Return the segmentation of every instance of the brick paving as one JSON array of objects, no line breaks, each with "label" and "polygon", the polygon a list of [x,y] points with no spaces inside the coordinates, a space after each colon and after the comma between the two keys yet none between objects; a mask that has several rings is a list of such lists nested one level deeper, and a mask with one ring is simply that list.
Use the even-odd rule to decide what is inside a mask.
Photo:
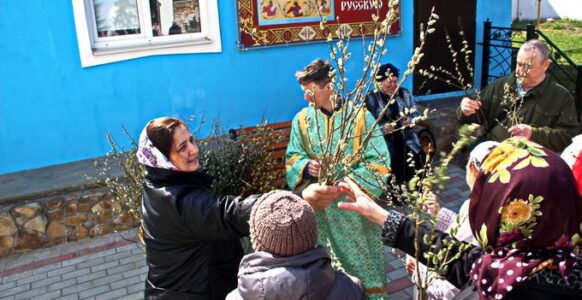
[{"label": "brick paving", "polygon": [[0,260],[0,299],[143,299],[143,291],[145,276],[147,269],[143,250],[134,240],[136,229],[127,231],[60,245],[50,248],[12,256]]},{"label": "brick paving", "polygon": [[[143,299],[144,282],[147,271],[143,249],[135,241],[136,229],[116,233],[85,240],[63,244],[50,248],[37,250],[0,259],[0,299],[111,299]],[[413,287],[409,276],[404,269],[402,252],[386,248],[387,287],[391,300],[412,299]],[[442,205],[456,211],[467,198],[469,193],[465,181],[465,170],[453,164],[449,169],[450,182],[447,188],[441,194]]]}]

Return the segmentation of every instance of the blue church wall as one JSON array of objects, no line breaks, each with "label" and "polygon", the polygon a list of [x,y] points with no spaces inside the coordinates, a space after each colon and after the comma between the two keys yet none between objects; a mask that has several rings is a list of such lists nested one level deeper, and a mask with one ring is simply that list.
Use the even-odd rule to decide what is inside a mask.
[{"label": "blue church wall", "polygon": [[[484,29],[484,22],[488,19],[492,22],[492,26],[497,27],[504,27],[508,28],[511,27],[512,14],[511,5],[511,1],[507,0],[503,1],[499,1],[499,4],[493,5],[491,1],[479,0],[477,3],[476,37],[477,42],[482,42],[484,37],[483,35]],[[481,67],[482,63],[481,59],[483,54],[482,47],[478,45],[475,52],[476,64],[475,75],[477,87],[480,89],[482,69]],[[498,76],[503,72],[498,68],[490,67],[490,74],[493,75]],[[509,53],[503,55],[506,56],[511,54]],[[504,51],[510,52],[510,49]]]},{"label": "blue church wall", "polygon": [[[127,141],[121,129],[122,124],[136,137],[149,119],[166,115],[184,118],[203,115],[208,122],[218,118],[226,128],[234,128],[241,124],[255,125],[264,117],[273,122],[291,120],[297,111],[307,104],[293,74],[315,58],[329,56],[329,46],[324,43],[305,44],[240,52],[237,48],[235,1],[220,0],[219,5],[222,53],[153,56],[86,68],[81,67],[79,56],[71,1],[4,1],[0,3],[0,118],[0,174],[80,160],[104,155],[111,148],[104,137],[109,130],[118,141]],[[402,30],[400,35],[388,39],[388,53],[383,62],[393,62],[403,70],[413,50],[413,1],[401,1]],[[486,5],[484,0],[478,3],[477,40],[481,41],[482,22],[488,17],[498,24],[511,20],[510,2],[507,7]],[[351,47],[352,57],[347,66],[347,74],[352,84],[362,74],[362,55],[361,42],[353,40]],[[210,126],[205,126],[202,135],[207,134]],[[404,86],[411,88],[410,79]],[[480,58],[475,68],[479,70]]]}]

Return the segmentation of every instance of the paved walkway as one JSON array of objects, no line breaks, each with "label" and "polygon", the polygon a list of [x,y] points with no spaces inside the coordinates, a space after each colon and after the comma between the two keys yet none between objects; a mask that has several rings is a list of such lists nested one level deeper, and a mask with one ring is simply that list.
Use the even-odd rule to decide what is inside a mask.
[{"label": "paved walkway", "polygon": [[[143,249],[135,241],[136,230],[127,231],[60,245],[50,248],[37,250],[0,259],[0,299],[142,299],[145,278],[147,271]],[[392,300],[412,299],[412,284],[400,258],[403,254],[398,252],[394,255],[388,249],[387,254],[388,262],[387,267],[388,290]],[[468,189],[465,183],[465,171],[454,164],[449,171],[451,179],[447,189],[440,195],[444,206],[458,210],[463,201],[468,198]]]},{"label": "paved walkway", "polygon": [[144,252],[134,240],[136,229],[132,230],[60,245],[50,248],[37,250],[27,253],[8,257],[0,260],[0,299],[142,299],[146,269]]}]

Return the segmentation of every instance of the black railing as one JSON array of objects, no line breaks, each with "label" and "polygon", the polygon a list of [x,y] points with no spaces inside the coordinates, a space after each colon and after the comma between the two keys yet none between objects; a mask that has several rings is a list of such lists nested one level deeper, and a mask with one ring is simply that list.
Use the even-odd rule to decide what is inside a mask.
[{"label": "black railing", "polygon": [[515,68],[516,57],[520,46],[527,41],[533,39],[539,39],[545,43],[550,49],[550,58],[552,62],[548,70],[548,74],[553,80],[567,88],[574,94],[577,109],[579,116],[582,111],[582,65],[578,65],[573,62],[564,51],[563,51],[542,32],[536,29],[534,24],[529,24],[524,28],[514,28],[498,27],[492,26],[491,22],[488,20],[484,22],[484,38],[482,43],[478,43],[483,47],[481,87],[485,86],[490,82],[496,79],[510,74]]}]

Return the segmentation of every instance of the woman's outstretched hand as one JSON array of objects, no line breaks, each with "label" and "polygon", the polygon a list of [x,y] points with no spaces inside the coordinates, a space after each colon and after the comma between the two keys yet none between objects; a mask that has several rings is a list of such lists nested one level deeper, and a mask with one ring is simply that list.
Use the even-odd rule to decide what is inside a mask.
[{"label": "woman's outstretched hand", "polygon": [[343,194],[338,186],[333,186],[321,185],[318,183],[313,183],[303,190],[301,194],[302,198],[308,202],[311,207],[315,210],[322,210],[326,208],[333,202],[343,195]]},{"label": "woman's outstretched hand", "polygon": [[388,215],[387,211],[381,207],[372,199],[361,190],[354,181],[346,177],[343,182],[339,183],[339,187],[343,193],[347,194],[347,199],[353,202],[342,202],[338,203],[338,208],[349,211],[353,211],[361,215],[376,224],[383,225]]}]

